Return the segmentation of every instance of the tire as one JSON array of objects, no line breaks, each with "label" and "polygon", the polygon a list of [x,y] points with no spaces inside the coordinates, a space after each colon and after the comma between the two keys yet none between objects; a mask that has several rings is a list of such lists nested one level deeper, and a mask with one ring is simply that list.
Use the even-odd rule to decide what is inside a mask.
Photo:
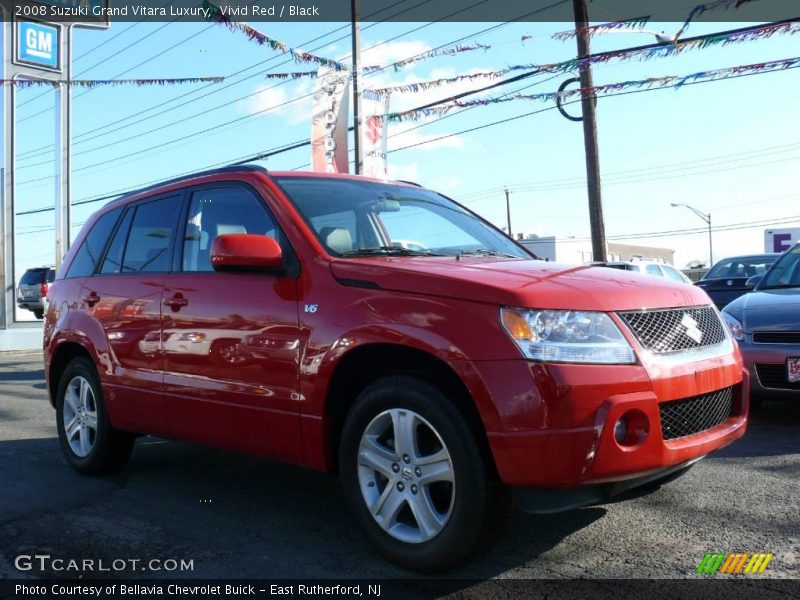
[{"label": "tire", "polygon": [[58,384],[56,403],[57,425],[60,444],[66,458],[70,465],[81,473],[92,475],[100,475],[112,473],[124,467],[131,453],[135,437],[133,434],[116,430],[110,425],[105,406],[100,383],[95,367],[88,359],[80,357],[72,360],[67,366]]},{"label": "tire", "polygon": [[36,319],[43,319],[44,315],[44,311],[42,310],[35,310],[33,312]]},{"label": "tire", "polygon": [[[411,376],[395,376],[382,379],[368,386],[358,397],[345,419],[339,451],[340,476],[347,505],[367,540],[385,558],[405,568],[423,572],[441,571],[463,562],[489,547],[502,533],[511,513],[511,491],[499,482],[492,461],[483,450],[479,435],[452,401],[435,386]],[[395,436],[395,429],[408,434]],[[374,508],[378,516],[374,517],[369,507]]]}]

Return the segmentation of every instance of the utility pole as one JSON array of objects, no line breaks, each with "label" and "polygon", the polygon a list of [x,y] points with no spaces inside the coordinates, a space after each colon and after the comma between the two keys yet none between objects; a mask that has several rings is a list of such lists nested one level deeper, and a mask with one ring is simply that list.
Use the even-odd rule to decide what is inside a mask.
[{"label": "utility pole", "polygon": [[[603,215],[595,107],[596,96],[582,93],[581,97],[584,137],[590,224],[591,232],[593,256],[593,261],[603,261],[607,260],[606,251],[606,241]],[[584,29],[589,25],[585,0],[573,0],[578,57],[583,58],[590,56],[589,33]],[[582,62],[579,69],[580,86],[583,91],[593,86],[591,64]]]},{"label": "utility pole", "polygon": [[505,190],[506,204],[508,236],[513,239],[513,235],[511,225],[510,197],[510,191],[506,186]]},{"label": "utility pole", "polygon": [[351,0],[351,18],[352,59],[353,71],[352,77],[354,129],[355,174],[361,174],[363,169],[363,160],[360,136],[360,127],[361,99],[359,90],[360,64],[360,53],[361,49],[360,38],[359,11],[359,0]]}]

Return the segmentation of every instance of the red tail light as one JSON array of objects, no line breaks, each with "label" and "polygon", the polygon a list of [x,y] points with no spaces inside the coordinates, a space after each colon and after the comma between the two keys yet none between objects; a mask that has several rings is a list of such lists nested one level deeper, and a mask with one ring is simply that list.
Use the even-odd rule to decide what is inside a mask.
[{"label": "red tail light", "polygon": [[42,298],[46,297],[48,290],[48,282],[44,282],[40,284],[40,293]]}]

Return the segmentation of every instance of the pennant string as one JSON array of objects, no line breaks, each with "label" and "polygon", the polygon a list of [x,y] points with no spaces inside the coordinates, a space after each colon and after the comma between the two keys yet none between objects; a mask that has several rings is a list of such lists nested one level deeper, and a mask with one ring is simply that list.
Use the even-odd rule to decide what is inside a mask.
[{"label": "pennant string", "polygon": [[503,103],[515,100],[539,101],[543,102],[554,101],[560,97],[563,100],[579,97],[591,97],[601,95],[610,95],[624,90],[637,89],[672,88],[679,89],[683,86],[694,82],[719,80],[751,74],[773,72],[796,68],[800,68],[800,57],[785,59],[698,72],[683,76],[667,76],[625,81],[584,88],[580,88],[548,93],[506,95],[493,98],[482,98],[470,100],[457,100],[443,105],[386,114],[381,117],[391,122],[417,121],[428,116],[441,116],[456,108],[464,108]]},{"label": "pennant string", "polygon": [[635,60],[646,61],[656,58],[671,56],[690,49],[702,49],[719,44],[726,45],[770,38],[777,34],[795,35],[800,31],[800,23],[794,22],[765,25],[754,29],[726,34],[711,34],[686,42],[680,42],[642,49],[616,51],[579,59],[575,58],[556,63],[544,64],[529,64],[509,66],[503,69],[482,72],[388,87],[372,90],[379,93],[415,93],[437,87],[458,82],[483,78],[499,78],[513,71],[530,71],[531,76],[542,73],[567,73],[575,71],[583,64],[601,64],[616,60]]},{"label": "pennant string", "polygon": [[170,78],[115,79],[102,79],[82,80],[78,79],[66,80],[44,80],[22,79],[0,79],[0,83],[4,86],[8,85],[20,88],[26,88],[38,86],[48,86],[56,88],[63,85],[84,88],[92,88],[100,86],[116,87],[125,85],[138,87],[151,86],[160,86],[202,83],[222,83],[226,77],[219,76],[214,77]]},{"label": "pennant string", "polygon": [[224,26],[233,31],[239,31],[245,34],[249,40],[263,46],[268,46],[275,51],[289,53],[297,63],[315,63],[319,65],[331,67],[337,70],[343,70],[349,68],[343,63],[318,56],[311,53],[289,47],[287,44],[266,35],[246,23],[237,21],[226,14],[222,8],[213,4],[207,0],[203,0],[204,11],[207,15],[207,20]]},{"label": "pennant string", "polygon": [[565,41],[574,38],[578,33],[583,34],[587,34],[591,36],[596,34],[610,31],[632,29],[640,29],[647,25],[650,20],[650,16],[644,16],[631,19],[624,20],[583,27],[576,30],[575,29],[558,32],[551,36],[554,40]]}]

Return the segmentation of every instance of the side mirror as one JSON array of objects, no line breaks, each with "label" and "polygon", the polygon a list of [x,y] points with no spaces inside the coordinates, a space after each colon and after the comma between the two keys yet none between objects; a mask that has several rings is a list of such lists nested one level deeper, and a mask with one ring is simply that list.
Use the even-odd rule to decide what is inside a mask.
[{"label": "side mirror", "polygon": [[760,282],[763,278],[763,275],[754,275],[747,279],[745,284],[746,288],[750,289],[754,289]]},{"label": "side mirror", "polygon": [[216,237],[212,244],[210,252],[211,264],[216,271],[242,271],[277,270],[283,266],[282,250],[277,241],[273,238],[262,235],[250,234],[224,234]]}]

